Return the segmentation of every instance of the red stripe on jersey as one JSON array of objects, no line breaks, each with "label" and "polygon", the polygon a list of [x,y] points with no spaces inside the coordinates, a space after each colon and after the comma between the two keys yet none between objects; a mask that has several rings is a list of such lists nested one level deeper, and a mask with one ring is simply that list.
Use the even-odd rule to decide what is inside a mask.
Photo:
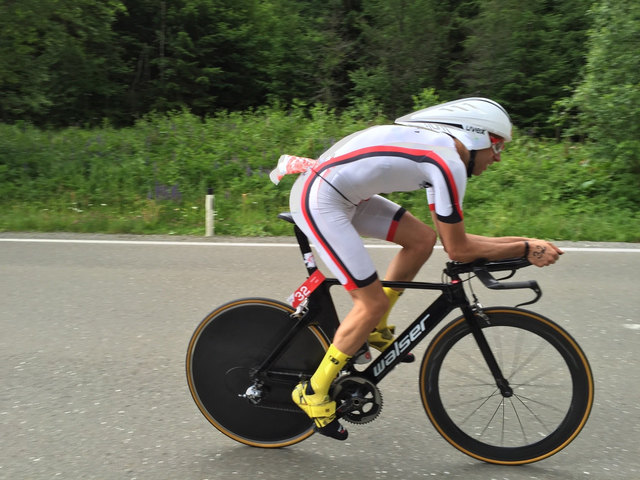
[{"label": "red stripe on jersey", "polygon": [[358,288],[353,278],[339,259],[335,256],[331,247],[324,239],[321,233],[317,230],[314,222],[307,208],[307,204],[308,194],[312,184],[317,179],[322,180],[322,176],[313,171],[305,183],[301,197],[301,211],[303,214],[305,221],[311,230],[317,242],[330,257],[334,263],[340,270],[348,281],[344,286],[345,289],[349,291]]},{"label": "red stripe on jersey", "polygon": [[440,157],[433,152],[429,152],[432,156],[428,157],[434,160],[445,174],[447,182],[449,186],[452,197],[452,206],[457,212],[461,221],[463,218],[463,213],[460,204],[460,200],[455,180],[446,162]]},{"label": "red stripe on jersey", "polygon": [[392,243],[395,236],[396,231],[398,227],[399,221],[394,219],[391,223],[386,239],[388,241]]},{"label": "red stripe on jersey", "polygon": [[423,158],[428,162],[437,165],[440,169],[445,177],[451,196],[452,205],[462,221],[463,213],[460,206],[460,200],[455,180],[446,162],[441,157],[431,150],[425,150],[402,147],[379,145],[356,150],[332,159],[315,166],[313,169],[320,173],[326,169],[341,163],[346,163],[370,156],[386,155],[397,156],[404,158]]}]

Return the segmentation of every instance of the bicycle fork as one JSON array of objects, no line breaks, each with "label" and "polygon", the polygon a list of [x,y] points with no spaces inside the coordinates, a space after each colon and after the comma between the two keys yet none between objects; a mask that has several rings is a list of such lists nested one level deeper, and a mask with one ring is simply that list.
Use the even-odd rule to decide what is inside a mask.
[{"label": "bicycle fork", "polygon": [[507,398],[513,396],[513,390],[509,384],[508,380],[504,376],[493,354],[480,325],[479,319],[489,322],[488,318],[484,313],[481,306],[477,302],[472,306],[463,306],[461,308],[475,340],[495,380],[497,386],[503,397]]}]

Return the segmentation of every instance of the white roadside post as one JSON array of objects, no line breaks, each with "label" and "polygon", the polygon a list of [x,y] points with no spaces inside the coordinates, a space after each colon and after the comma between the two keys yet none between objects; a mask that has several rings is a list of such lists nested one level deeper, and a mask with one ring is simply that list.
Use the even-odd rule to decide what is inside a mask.
[{"label": "white roadside post", "polygon": [[214,209],[215,196],[213,194],[213,189],[209,188],[206,196],[205,203],[205,236],[209,237],[213,236],[215,232],[214,219],[215,214]]}]

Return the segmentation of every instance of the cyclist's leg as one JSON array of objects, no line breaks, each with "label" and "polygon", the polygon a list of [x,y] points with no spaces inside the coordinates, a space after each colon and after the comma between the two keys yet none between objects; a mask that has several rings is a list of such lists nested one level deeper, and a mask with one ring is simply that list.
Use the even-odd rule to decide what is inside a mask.
[{"label": "cyclist's leg", "polygon": [[366,251],[358,232],[352,223],[357,208],[324,182],[317,182],[315,177],[302,175],[292,189],[291,200],[291,210],[295,221],[315,245],[318,255],[351,294],[354,304],[336,332],[331,349],[333,355],[326,355],[313,377],[313,383],[299,385],[293,392],[293,400],[313,418],[322,433],[341,439],[346,438],[346,432],[337,421],[335,415],[335,403],[330,401],[328,392],[332,382],[348,358],[360,348],[387,308],[388,302],[376,273],[375,265]]},{"label": "cyclist's leg", "polygon": [[375,196],[358,206],[352,222],[360,235],[386,240],[400,245],[402,248],[390,263],[385,276],[385,280],[396,281],[411,281],[431,255],[437,236],[433,229],[418,219],[399,205],[381,196]]},{"label": "cyclist's leg", "polygon": [[[385,276],[385,280],[396,281],[411,281],[432,253],[437,237],[435,231],[397,204],[380,196],[375,196],[359,205],[355,214],[353,223],[361,235],[387,240],[399,244],[402,248],[390,263]],[[394,327],[387,324],[388,315],[402,291],[385,287],[384,292],[389,300],[389,307],[377,325],[375,331],[369,336],[369,344],[382,351],[394,340]],[[407,357],[407,361],[412,361],[414,357]]]},{"label": "cyclist's leg", "polygon": [[332,188],[321,182],[314,182],[314,176],[304,181],[302,176],[297,182],[305,181],[307,185],[306,194],[294,186],[291,199],[292,214],[296,223],[313,242],[320,257],[351,295],[353,302],[353,307],[343,320],[334,337],[334,343],[338,349],[348,355],[353,355],[365,342],[369,333],[373,330],[388,307],[388,300],[384,293],[374,265],[360,237],[363,233],[379,237],[382,230],[390,231],[395,229],[393,216],[401,207],[378,196],[357,206],[349,203]]},{"label": "cyclist's leg", "polygon": [[383,292],[380,281],[376,280],[374,284],[350,291],[354,304],[351,310],[346,316],[337,330],[334,337],[333,342],[309,382],[301,382],[292,393],[292,399],[299,407],[313,419],[320,433],[341,440],[346,440],[348,433],[336,418],[336,402],[329,397],[329,390],[333,381],[352,356],[365,342],[368,336],[386,309],[387,299]]},{"label": "cyclist's leg", "polygon": [[[389,264],[384,279],[391,281],[409,281],[413,280],[423,265],[430,257],[436,242],[437,236],[434,230],[407,211],[403,214],[398,223],[394,236],[390,240],[402,247]],[[385,287],[384,291],[390,301],[390,307],[380,321],[376,329],[381,332],[383,337],[393,334],[394,328],[388,325],[387,321],[391,310],[402,293],[402,290]]]},{"label": "cyclist's leg", "polygon": [[319,366],[309,381],[300,382],[292,391],[292,399],[307,415],[313,419],[319,432],[337,439],[343,440],[347,438],[348,433],[336,419],[336,402],[329,397],[329,388],[332,382],[351,357],[340,351],[333,343],[327,351]]},{"label": "cyclist's leg", "polygon": [[353,301],[353,307],[345,317],[334,337],[333,343],[343,351],[353,355],[366,341],[370,333],[378,323],[381,316],[385,313],[388,308],[389,302],[383,291],[381,281],[375,280],[372,284],[349,292]]},{"label": "cyclist's leg", "polygon": [[398,223],[394,237],[390,240],[403,247],[390,263],[384,279],[398,281],[411,281],[416,275],[423,265],[430,257],[436,242],[437,236],[434,230],[430,227],[416,218],[410,212],[405,212]]},{"label": "cyclist's leg", "polygon": [[365,342],[370,332],[375,326],[387,307],[388,301],[382,290],[381,282],[377,279],[373,284],[349,291],[355,304],[341,323],[335,334],[333,342],[319,366],[309,381],[299,384],[294,390],[292,397],[295,403],[313,419],[320,432],[331,437],[342,440],[346,439],[348,434],[336,418],[336,403],[329,398],[329,390],[332,382],[351,357]]}]

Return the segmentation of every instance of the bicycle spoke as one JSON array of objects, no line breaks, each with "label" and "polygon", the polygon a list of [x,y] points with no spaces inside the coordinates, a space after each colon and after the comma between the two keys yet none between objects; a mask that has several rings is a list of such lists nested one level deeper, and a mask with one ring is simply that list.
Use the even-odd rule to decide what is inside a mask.
[{"label": "bicycle spoke", "polygon": [[[500,409],[500,408],[504,403],[504,399],[502,398],[492,415],[484,429],[482,431],[480,436],[484,435],[484,434],[491,424],[497,413]],[[504,424],[504,418],[503,420],[503,426]]]},{"label": "bicycle spoke", "polygon": [[543,386],[548,388],[560,385],[548,383],[544,384],[537,382],[541,379],[549,377],[551,378],[555,378],[559,377],[554,373],[562,373],[566,375],[567,370],[564,365],[560,364],[552,369],[547,368],[542,370],[536,375],[529,378],[525,380],[524,379],[518,384],[531,387],[538,386]]},{"label": "bicycle spoke", "polygon": [[[473,411],[469,413],[467,417],[460,421],[461,424],[465,424],[467,420],[468,420],[474,416],[490,399],[494,397],[499,393],[499,389],[495,389],[493,393],[484,399],[481,404],[476,407]],[[466,403],[470,403],[472,402],[468,402]]]},{"label": "bicycle spoke", "polygon": [[514,413],[518,421],[519,426],[524,438],[525,444],[529,443],[523,424],[516,408],[512,399],[511,397],[510,402],[510,403],[514,411]]},{"label": "bicycle spoke", "polygon": [[561,409],[554,405],[534,399],[533,398],[518,394],[519,395],[515,395],[518,399],[525,407],[531,411],[531,409],[522,399],[529,401],[529,402],[538,404],[538,405],[552,410],[559,413],[564,413],[564,409]]}]

